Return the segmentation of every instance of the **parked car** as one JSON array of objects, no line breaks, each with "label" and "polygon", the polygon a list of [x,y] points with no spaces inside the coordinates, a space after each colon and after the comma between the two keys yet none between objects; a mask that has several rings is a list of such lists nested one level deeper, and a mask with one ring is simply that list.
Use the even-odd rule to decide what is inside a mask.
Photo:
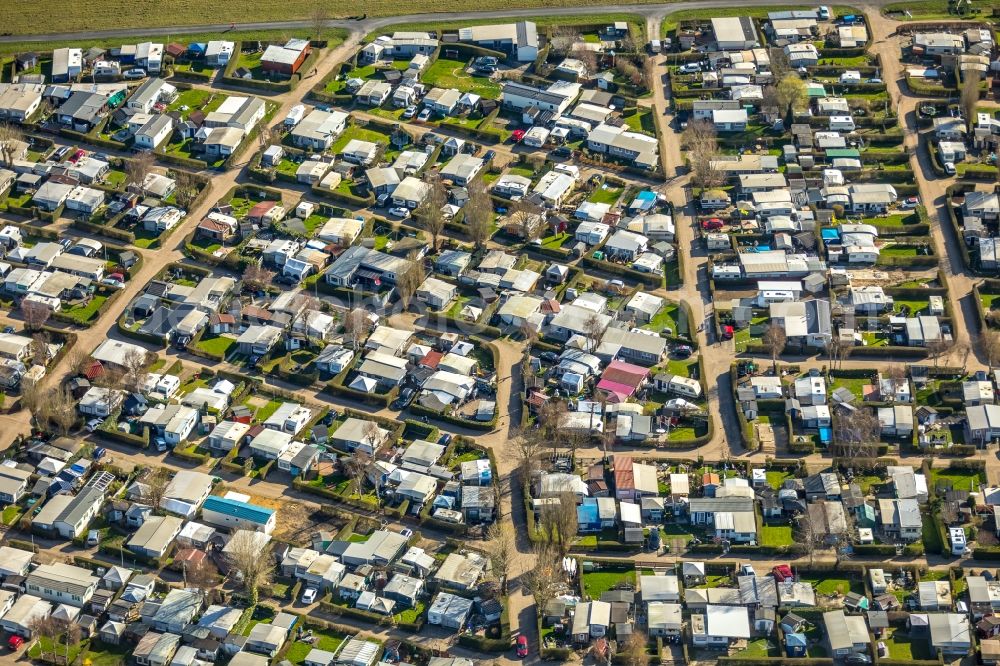
[{"label": "parked car", "polygon": [[15,634],[10,636],[8,640],[8,648],[13,651],[19,650],[23,645],[25,641],[21,636]]},{"label": "parked car", "polygon": [[69,159],[70,163],[76,164],[80,159],[86,155],[86,152],[82,149],[77,149]]},{"label": "parked car", "polygon": [[700,63],[685,63],[678,68],[678,72],[682,74],[691,74],[701,72],[702,68]]},{"label": "parked car", "polygon": [[408,528],[404,528],[400,530],[400,534],[406,538],[410,538],[413,534],[413,533],[412,529]]},{"label": "parked car", "polygon": [[427,108],[422,109],[416,119],[421,122],[426,122],[430,120],[431,116],[431,110]]},{"label": "parked car", "polygon": [[415,395],[415,389],[407,387],[402,389],[397,397],[390,406],[393,410],[402,410],[409,406]]},{"label": "parked car", "polygon": [[3,332],[6,334],[14,334],[16,329],[12,326],[8,326],[4,327]]},{"label": "parked car", "polygon": [[572,151],[569,147],[565,146],[559,146],[551,151],[551,155],[554,157],[569,157],[572,155]]},{"label": "parked car", "polygon": [[59,148],[54,152],[52,156],[55,161],[60,161],[68,154],[71,149],[69,146],[64,146]]},{"label": "parked car", "polygon": [[410,217],[410,212],[408,208],[402,207],[393,207],[388,211],[391,216],[398,217],[402,219],[406,219]]},{"label": "parked car", "polygon": [[863,665],[871,664],[872,662],[871,658],[867,654],[859,653],[850,655],[845,659],[845,663],[858,666]]},{"label": "parked car", "polygon": [[86,542],[86,545],[89,547],[97,546],[100,542],[100,532],[94,528],[93,530],[89,530]]},{"label": "parked car", "polygon": [[94,418],[86,422],[85,428],[86,432],[92,433],[99,428],[102,423],[103,423],[104,419],[100,418]]},{"label": "parked car", "polygon": [[417,113],[417,106],[411,105],[406,107],[401,115],[402,119],[410,119],[414,117]]},{"label": "parked car", "polygon": [[690,346],[686,345],[679,345],[672,350],[672,353],[675,357],[683,359],[692,356],[693,350]]},{"label": "parked car", "polygon": [[547,363],[554,363],[558,362],[559,356],[556,352],[552,351],[544,351],[538,356],[541,360]]},{"label": "parked car", "polygon": [[449,444],[452,439],[452,435],[448,433],[444,433],[446,434],[441,435],[438,441],[438,444],[445,446]]},{"label": "parked car", "polygon": [[514,143],[519,143],[524,137],[527,131],[519,129],[515,130],[511,133],[511,138]]},{"label": "parked car", "polygon": [[518,636],[516,643],[516,653],[519,658],[524,658],[528,656],[528,641],[526,636],[522,634]]},{"label": "parked car", "polygon": [[722,229],[724,225],[724,221],[719,218],[710,218],[701,222],[701,226],[703,230],[714,231]]},{"label": "parked car", "polygon": [[301,598],[302,604],[311,604],[315,602],[318,592],[317,588],[312,587],[308,587],[303,593]]},{"label": "parked car", "polygon": [[125,71],[122,75],[125,79],[132,79],[132,80],[144,78],[147,75],[145,70],[141,68],[133,68]]},{"label": "parked car", "polygon": [[907,210],[916,208],[920,202],[919,197],[913,196],[905,199],[899,206],[903,209],[907,209]]},{"label": "parked car", "polygon": [[956,175],[956,168],[953,162],[945,162],[943,166],[945,172],[949,175]]}]

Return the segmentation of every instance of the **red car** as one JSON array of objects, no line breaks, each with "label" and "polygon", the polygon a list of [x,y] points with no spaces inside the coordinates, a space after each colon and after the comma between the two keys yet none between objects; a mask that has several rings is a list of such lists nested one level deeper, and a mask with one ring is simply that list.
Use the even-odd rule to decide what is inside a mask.
[{"label": "red car", "polygon": [[723,229],[724,223],[721,219],[717,218],[710,218],[701,222],[702,229],[707,230],[718,230]]},{"label": "red car", "polygon": [[519,658],[527,657],[528,653],[528,641],[525,635],[521,635],[517,637],[516,646],[516,653]]},{"label": "red car", "polygon": [[10,650],[15,651],[21,648],[25,641],[21,636],[15,634],[11,635],[8,641],[8,646]]},{"label": "red car", "polygon": [[788,580],[793,580],[794,576],[790,566],[786,564],[778,565],[773,568],[772,572],[777,582],[782,582]]},{"label": "red car", "polygon": [[513,131],[511,135],[512,139],[515,143],[520,142],[524,137],[527,131],[518,129]]},{"label": "red car", "polygon": [[71,163],[75,164],[86,154],[84,150],[79,149],[68,159]]},{"label": "red car", "polygon": [[724,339],[728,340],[734,338],[734,327],[730,325],[724,325],[722,328],[722,335]]}]

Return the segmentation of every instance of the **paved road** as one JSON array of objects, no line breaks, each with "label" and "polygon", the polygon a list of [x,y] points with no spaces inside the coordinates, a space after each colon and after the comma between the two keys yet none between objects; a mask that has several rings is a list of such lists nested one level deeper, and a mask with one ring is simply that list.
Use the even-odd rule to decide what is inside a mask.
[{"label": "paved road", "polygon": [[[691,9],[773,5],[773,0],[747,0],[735,3],[731,0],[696,0],[698,1],[657,4],[601,5],[588,5],[577,7],[545,7],[469,12],[449,12],[395,15],[361,20],[339,19],[326,21],[324,26],[365,34],[382,27],[397,24],[493,19],[508,19],[522,17],[592,15],[607,13],[629,13],[645,17],[654,27],[650,34],[657,32],[662,18],[674,12]],[[170,36],[203,33],[255,30],[310,29],[315,25],[314,20],[291,20],[285,21],[239,23],[234,25],[223,23],[209,23],[197,25],[139,28],[2,36],[0,43],[87,40],[122,37],[166,35]],[[895,0],[873,0],[867,4],[877,7],[887,4]]]}]

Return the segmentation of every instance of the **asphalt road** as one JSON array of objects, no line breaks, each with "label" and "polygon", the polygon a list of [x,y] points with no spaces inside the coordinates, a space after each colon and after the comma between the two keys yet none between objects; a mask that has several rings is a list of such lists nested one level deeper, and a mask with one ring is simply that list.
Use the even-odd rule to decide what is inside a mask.
[{"label": "asphalt road", "polygon": [[[753,6],[774,5],[773,0],[745,0],[741,3],[730,0],[699,0],[690,2],[632,5],[590,5],[578,7],[543,7],[473,12],[452,12],[408,14],[359,20],[339,19],[326,21],[325,26],[365,34],[378,28],[394,24],[436,21],[440,22],[488,19],[508,19],[521,17],[591,15],[605,13],[629,13],[656,20],[656,26],[667,15],[683,10],[721,8],[737,6]],[[310,29],[316,24],[312,19],[231,24],[212,23],[184,26],[176,26],[22,35],[9,35],[0,37],[0,43],[59,41],[81,39],[91,40],[115,37],[167,35],[176,36],[199,33],[253,30]],[[865,6],[876,7],[888,4],[894,0],[869,0]],[[363,12],[363,2],[359,9]]]}]

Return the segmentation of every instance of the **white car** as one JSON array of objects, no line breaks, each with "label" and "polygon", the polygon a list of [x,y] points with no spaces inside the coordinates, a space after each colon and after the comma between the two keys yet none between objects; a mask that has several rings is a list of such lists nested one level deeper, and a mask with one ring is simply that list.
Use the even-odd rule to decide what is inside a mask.
[{"label": "white car", "polygon": [[301,600],[303,604],[311,604],[315,602],[317,595],[318,591],[315,587],[306,588],[302,595]]},{"label": "white car", "polygon": [[431,110],[427,108],[422,109],[416,119],[421,122],[426,122],[430,120],[431,116]]},{"label": "white car", "polygon": [[124,71],[122,75],[125,79],[139,79],[143,78],[147,75],[145,70],[140,68],[135,68]]},{"label": "white car", "polygon": [[401,118],[406,119],[411,119],[416,115],[417,111],[417,107],[412,105],[406,107],[401,115]]},{"label": "white car", "polygon": [[691,74],[701,72],[702,68],[700,63],[687,63],[682,65],[678,68],[678,72],[682,74]]},{"label": "white car", "polygon": [[402,207],[393,207],[388,211],[391,216],[397,217],[402,219],[406,219],[410,217],[410,212],[408,208]]},{"label": "white car", "polygon": [[956,168],[953,162],[945,162],[943,166],[945,172],[949,175],[956,175]]},{"label": "white car", "polygon": [[104,422],[104,418],[93,418],[88,421],[85,426],[86,432],[91,433],[98,429],[103,422]]}]

